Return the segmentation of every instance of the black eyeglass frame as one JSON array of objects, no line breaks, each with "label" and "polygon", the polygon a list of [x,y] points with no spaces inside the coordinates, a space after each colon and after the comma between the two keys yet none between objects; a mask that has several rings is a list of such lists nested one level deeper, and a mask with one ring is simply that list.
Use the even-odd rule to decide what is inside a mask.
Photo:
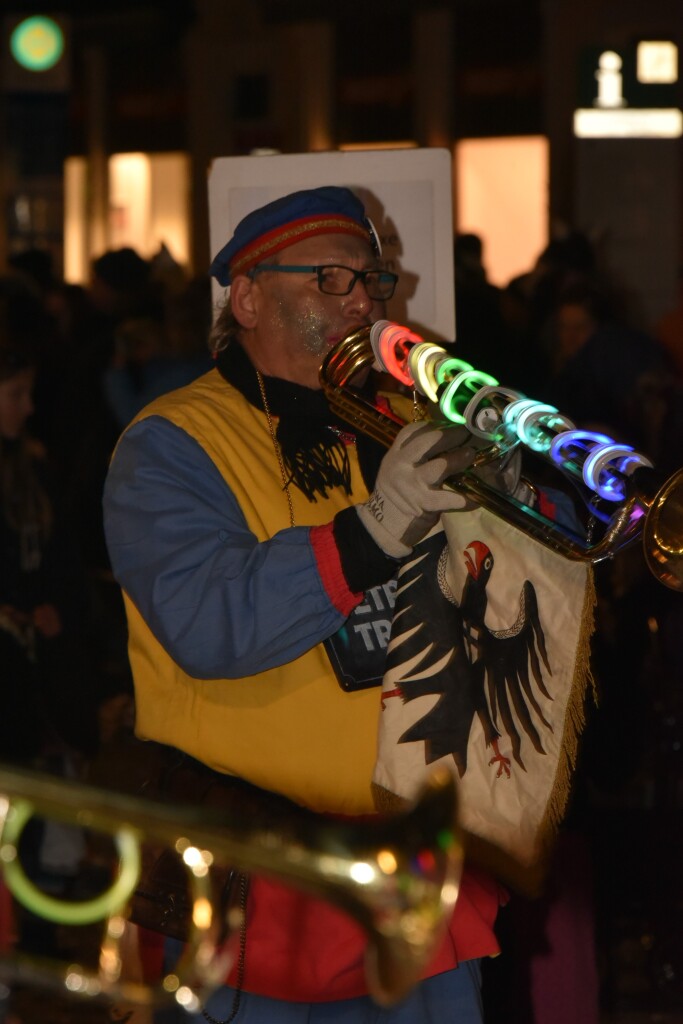
[{"label": "black eyeglass frame", "polygon": [[[400,276],[390,271],[379,269],[358,270],[339,264],[311,265],[294,265],[260,264],[248,271],[248,276],[253,279],[259,272],[307,273],[316,274],[319,291],[323,294],[339,296],[344,296],[351,293],[358,280],[362,281],[369,298],[375,301],[387,301],[393,297]],[[349,286],[346,290],[332,292],[323,287],[323,272],[336,269],[347,271],[352,275]],[[391,287],[388,294],[372,294],[368,286],[368,276],[376,280],[378,285],[383,277]]]}]

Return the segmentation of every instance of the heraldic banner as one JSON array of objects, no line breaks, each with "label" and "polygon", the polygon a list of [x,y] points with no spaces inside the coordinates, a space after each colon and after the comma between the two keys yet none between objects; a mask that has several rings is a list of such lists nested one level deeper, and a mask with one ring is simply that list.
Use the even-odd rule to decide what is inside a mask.
[{"label": "heraldic banner", "polygon": [[579,737],[583,725],[586,688],[590,680],[589,647],[593,626],[595,595],[591,566],[561,556],[484,509],[444,514],[441,528],[425,538],[401,567],[383,684],[378,756],[372,785],[378,810],[391,811],[413,798],[425,777],[438,763],[450,767],[459,783],[460,817],[470,857],[529,894],[539,889],[551,843],[566,807]]}]

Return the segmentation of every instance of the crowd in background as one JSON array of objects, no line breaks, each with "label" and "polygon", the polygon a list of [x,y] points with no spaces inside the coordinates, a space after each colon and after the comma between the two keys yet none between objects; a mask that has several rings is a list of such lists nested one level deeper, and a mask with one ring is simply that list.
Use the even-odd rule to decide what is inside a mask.
[{"label": "crowd in background", "polygon": [[[600,1004],[640,1009],[680,1009],[683,998],[683,943],[680,930],[683,890],[677,880],[681,852],[683,795],[683,700],[681,689],[683,598],[653,579],[638,545],[595,567],[597,601],[592,663],[596,700],[588,709],[570,805],[542,900],[514,899],[502,913],[499,925],[508,954],[489,966],[490,984],[484,986],[494,1024],[567,1024],[597,1020]],[[605,274],[593,246],[584,235],[572,231],[550,243],[530,270],[499,289],[488,282],[481,241],[475,234],[460,235],[455,240],[457,351],[474,364],[493,373],[503,383],[555,406],[580,428],[599,431],[646,454],[664,477],[683,466],[683,300],[656,323],[648,325],[640,307],[641,297],[625,291]]]},{"label": "crowd in background", "polygon": [[[28,383],[22,423],[16,437],[2,436],[3,538],[0,590],[0,607],[14,607],[30,620],[36,606],[49,598],[58,610],[64,626],[48,643],[29,620],[38,638],[23,648],[49,719],[61,739],[85,758],[93,755],[107,726],[106,715],[129,703],[131,692],[120,598],[110,573],[102,526],[101,495],[109,460],[120,431],[153,397],[188,382],[212,366],[205,340],[211,320],[209,280],[188,280],[163,249],[156,259],[147,262],[130,248],[105,253],[93,262],[91,282],[87,288],[64,283],[54,276],[48,255],[36,251],[17,255],[0,281],[0,387],[9,388],[17,370]],[[34,480],[45,514],[37,529],[35,567],[23,566],[21,550],[30,515],[25,508],[14,518],[21,518],[21,529],[12,518],[13,504],[30,500],[16,495],[18,479]],[[31,711],[28,723],[17,707],[17,729],[5,715],[3,731],[13,746],[2,754],[31,761],[38,741]],[[30,732],[35,742],[24,742]]]},{"label": "crowd in background", "polygon": [[[109,459],[121,430],[152,398],[192,380],[212,366],[206,342],[212,316],[209,278],[189,279],[164,248],[150,261],[130,249],[111,250],[94,261],[88,287],[66,284],[55,275],[49,255],[38,250],[14,255],[0,281],[0,658],[4,707],[0,720],[0,759],[81,778],[116,730],[132,727],[133,701],[121,595],[111,575],[102,531],[101,496]],[[555,405],[579,426],[599,430],[635,446],[666,473],[683,466],[683,314],[679,308],[644,330],[633,299],[604,277],[590,241],[576,232],[550,243],[530,270],[499,289],[488,281],[480,238],[462,234],[455,239],[457,353],[509,386]],[[565,835],[584,839],[574,857],[586,855],[594,873],[611,872],[600,825],[617,806],[627,862],[634,849],[625,810],[656,812],[650,824],[665,831],[668,814],[679,815],[683,794],[680,679],[682,614],[680,598],[651,579],[636,549],[597,569],[598,605],[593,657],[599,705],[590,712]],[[650,900],[639,894],[643,925],[658,945],[658,957],[631,951],[631,979],[646,971],[648,986],[683,993],[673,965],[682,961],[664,898],[661,921],[650,916],[665,873],[652,870]],[[62,839],[61,860],[50,863],[50,845],[42,835],[40,874],[58,886],[77,870],[79,839]],[[496,1024],[531,1021],[524,1003],[532,984],[513,957],[518,1004],[492,1008]],[[621,966],[612,960],[617,935],[597,936],[602,986],[618,990]],[[595,917],[614,929],[618,908],[599,905]],[[517,948],[529,963],[533,950],[521,940]],[[503,915],[502,928],[519,928],[519,920]],[[542,924],[528,931],[530,945],[543,933]],[[548,905],[536,904],[535,915],[548,914]],[[620,889],[602,898],[622,901]]]}]

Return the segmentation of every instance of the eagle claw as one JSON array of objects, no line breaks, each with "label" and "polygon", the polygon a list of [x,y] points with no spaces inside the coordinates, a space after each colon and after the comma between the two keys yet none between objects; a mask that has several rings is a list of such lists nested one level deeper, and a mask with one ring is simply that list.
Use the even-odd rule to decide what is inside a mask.
[{"label": "eagle claw", "polygon": [[500,751],[498,747],[497,740],[493,740],[491,745],[492,745],[494,751],[494,755],[489,762],[489,766],[496,764],[498,764],[498,769],[496,773],[496,778],[501,778],[505,773],[505,777],[509,779],[511,776],[511,771],[510,769],[511,763],[510,759],[504,756]]}]

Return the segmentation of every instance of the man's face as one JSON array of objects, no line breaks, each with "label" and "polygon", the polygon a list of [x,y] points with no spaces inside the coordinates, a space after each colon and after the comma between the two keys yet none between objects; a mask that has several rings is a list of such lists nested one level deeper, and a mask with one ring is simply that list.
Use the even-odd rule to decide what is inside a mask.
[{"label": "man's face", "polygon": [[[345,296],[328,295],[319,292],[316,273],[282,273],[265,271],[257,275],[253,282],[258,311],[257,323],[254,329],[246,333],[245,344],[254,363],[263,373],[314,388],[319,388],[319,367],[326,352],[352,329],[371,324],[384,315],[384,303],[370,300],[362,283],[358,280],[350,294]],[[283,250],[266,262],[284,265],[312,265],[339,264],[358,270],[377,268],[378,264],[367,243],[350,235],[326,235],[303,240]]]}]

